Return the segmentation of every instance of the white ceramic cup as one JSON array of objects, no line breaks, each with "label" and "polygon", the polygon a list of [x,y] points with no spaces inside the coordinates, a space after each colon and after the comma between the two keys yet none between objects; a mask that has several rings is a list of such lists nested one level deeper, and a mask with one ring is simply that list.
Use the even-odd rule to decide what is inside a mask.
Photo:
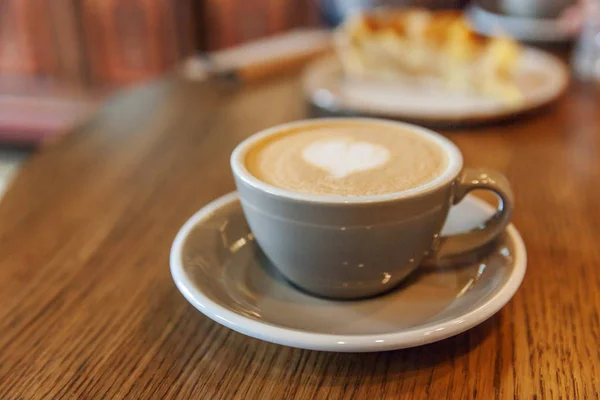
[{"label": "white ceramic cup", "polygon": [[574,4],[574,0],[500,0],[500,10],[508,14],[521,17],[540,18],[557,18],[564,9]]}]

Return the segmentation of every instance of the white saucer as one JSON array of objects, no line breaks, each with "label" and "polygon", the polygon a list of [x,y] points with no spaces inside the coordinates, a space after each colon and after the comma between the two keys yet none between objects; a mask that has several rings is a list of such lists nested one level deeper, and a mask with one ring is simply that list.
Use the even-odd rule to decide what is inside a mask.
[{"label": "white saucer", "polygon": [[[287,283],[264,257],[256,245],[244,219],[237,193],[231,193],[212,202],[192,216],[182,227],[173,244],[170,259],[172,276],[177,286],[186,299],[200,311],[215,321],[241,333],[270,342],[305,349],[345,352],[383,351],[423,345],[453,336],[483,322],[501,309],[512,297],[520,285],[526,269],[526,250],[518,232],[512,224],[486,255],[471,263],[450,268],[422,267],[396,289],[382,296],[358,301],[334,301],[310,296]],[[449,233],[467,230],[477,226],[495,210],[475,197],[469,197],[452,209],[444,231]]]},{"label": "white saucer", "polygon": [[361,79],[349,79],[344,76],[341,65],[336,56],[329,56],[313,61],[305,70],[303,76],[303,85],[306,96],[319,108],[332,112],[388,117],[428,124],[445,124],[460,125],[494,121],[508,118],[544,106],[559,97],[567,87],[569,75],[564,63],[549,53],[526,47],[520,57],[515,78],[518,86],[525,97],[523,102],[516,107],[507,105],[495,99],[475,94],[457,93],[448,90],[441,82],[430,79],[417,79],[407,76],[406,80],[393,82]]}]

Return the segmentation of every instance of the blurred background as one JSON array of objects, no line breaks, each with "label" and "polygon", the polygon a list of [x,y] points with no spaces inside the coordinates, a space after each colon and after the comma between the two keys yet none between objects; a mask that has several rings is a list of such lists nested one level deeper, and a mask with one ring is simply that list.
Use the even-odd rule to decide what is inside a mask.
[{"label": "blurred background", "polygon": [[[336,24],[347,13],[356,8],[373,6],[380,2],[361,0],[77,0],[2,0],[0,4],[0,140],[16,142],[36,142],[58,133],[81,114],[86,112],[98,101],[119,87],[150,79],[166,71],[188,56],[201,52],[225,49],[241,43],[300,27]],[[460,7],[465,3],[458,0],[415,2],[435,7]]]},{"label": "blurred background", "polygon": [[[463,0],[398,1],[342,0],[170,0],[0,0],[0,190],[24,158],[35,148],[67,132],[71,126],[94,110],[101,101],[118,89],[154,78],[172,69],[192,56],[231,48],[240,44],[301,27],[331,27],[337,24],[349,13],[357,9],[386,5],[415,5],[433,8],[464,8],[468,2]],[[562,0],[502,0],[505,10],[509,5],[517,13],[535,13],[542,3],[554,5],[556,13],[573,2]],[[483,0],[479,6],[492,10],[498,5]]]},{"label": "blurred background", "polygon": [[41,1],[37,0],[1,0],[0,5],[0,143],[16,145],[38,144],[65,131],[68,126],[90,111],[100,101],[116,89],[152,78],[170,69],[180,61],[193,54],[221,49],[298,26],[315,25],[320,22],[316,2],[297,0],[66,0]]}]

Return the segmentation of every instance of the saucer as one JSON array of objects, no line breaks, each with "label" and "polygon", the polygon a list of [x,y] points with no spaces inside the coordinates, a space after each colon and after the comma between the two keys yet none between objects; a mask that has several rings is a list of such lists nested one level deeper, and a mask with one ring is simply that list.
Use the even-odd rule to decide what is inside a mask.
[{"label": "saucer", "polygon": [[416,78],[408,75],[403,79],[384,81],[373,79],[352,79],[344,76],[341,63],[336,56],[326,56],[316,60],[307,66],[303,74],[303,87],[306,96],[316,107],[327,112],[376,116],[399,119],[429,125],[447,125],[458,126],[497,121],[513,117],[537,109],[550,103],[559,97],[567,87],[569,75],[564,63],[549,53],[526,46],[521,53],[515,75],[516,84],[524,96],[523,102],[515,106],[506,104],[496,99],[473,93],[458,93],[451,91],[440,81],[429,77]]},{"label": "saucer", "polygon": [[[526,269],[526,250],[518,232],[512,224],[484,256],[465,264],[451,267],[422,266],[398,287],[384,295],[364,300],[340,301],[318,298],[305,293],[287,282],[266,259],[255,242],[244,217],[237,193],[233,192],[212,202],[193,215],[183,226],[175,238],[170,255],[171,272],[176,285],[186,299],[200,311],[215,321],[243,334],[277,344],[306,349],[345,352],[383,351],[417,346],[448,338],[478,325],[500,310],[512,297],[520,285]],[[451,210],[443,234],[457,233],[477,227],[495,211],[492,207],[478,198],[468,197]]]}]

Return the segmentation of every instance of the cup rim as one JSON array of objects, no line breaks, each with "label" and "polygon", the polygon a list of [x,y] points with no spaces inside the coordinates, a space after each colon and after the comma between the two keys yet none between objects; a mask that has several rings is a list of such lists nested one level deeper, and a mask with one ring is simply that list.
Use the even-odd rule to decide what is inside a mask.
[{"label": "cup rim", "polygon": [[[384,120],[376,118],[356,117],[340,117],[336,118],[325,118],[305,119],[277,125],[258,132],[250,136],[238,144],[231,154],[230,162],[233,173],[246,184],[256,189],[275,197],[282,198],[304,203],[331,204],[349,204],[376,203],[411,198],[432,192],[452,182],[458,175],[462,169],[463,159],[461,152],[454,143],[440,134],[427,128],[404,122]],[[448,166],[439,176],[421,186],[401,191],[377,195],[359,196],[325,195],[317,195],[297,192],[277,187],[262,181],[252,175],[245,166],[245,157],[249,149],[256,143],[270,136],[277,134],[283,130],[322,124],[348,123],[352,122],[388,126],[407,129],[417,134],[422,135],[436,143],[445,151],[448,158]]]}]

